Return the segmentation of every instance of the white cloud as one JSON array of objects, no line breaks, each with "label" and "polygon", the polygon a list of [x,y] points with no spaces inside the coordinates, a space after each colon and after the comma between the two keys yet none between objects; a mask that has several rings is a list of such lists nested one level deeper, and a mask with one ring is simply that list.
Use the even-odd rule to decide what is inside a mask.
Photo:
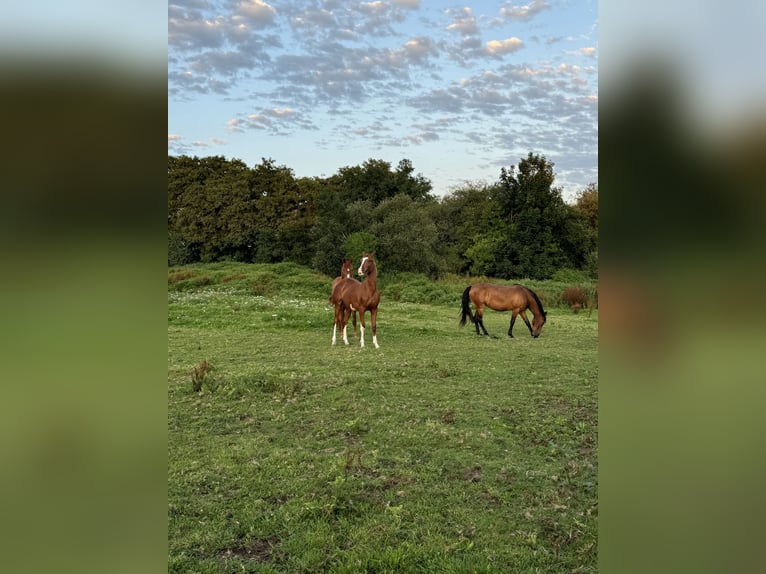
[{"label": "white cloud", "polygon": [[436,55],[436,50],[432,40],[426,36],[409,40],[402,49],[407,58],[411,61],[421,61],[425,59],[430,55]]},{"label": "white cloud", "polygon": [[276,9],[267,3],[260,0],[244,0],[237,5],[237,15],[248,20],[252,23],[262,25],[271,23],[274,19],[277,13]]},{"label": "white cloud", "polygon": [[454,22],[447,27],[448,30],[454,30],[466,35],[470,35],[477,34],[479,30],[476,21],[476,19],[471,8],[467,6],[455,14],[454,18]]},{"label": "white cloud", "polygon": [[370,2],[360,4],[360,8],[366,11],[375,12],[379,12],[385,10],[387,7],[386,3],[379,0]]},{"label": "white cloud", "polygon": [[524,43],[517,37],[512,37],[504,40],[491,40],[486,43],[486,51],[492,55],[502,55],[512,53],[522,48]]},{"label": "white cloud", "polygon": [[420,4],[420,0],[392,0],[392,4],[395,5],[401,6],[405,8],[415,9],[419,8]]},{"label": "white cloud", "polygon": [[583,55],[591,57],[595,57],[596,48],[594,47],[583,47],[585,48],[581,48],[578,52],[582,55]]},{"label": "white cloud", "polygon": [[168,134],[168,142],[179,141],[177,140],[183,139],[183,136],[176,134]]},{"label": "white cloud", "polygon": [[224,40],[226,29],[226,24],[223,18],[208,19],[194,18],[178,10],[169,10],[168,25],[168,43],[172,46],[182,49],[214,48],[221,46]]},{"label": "white cloud", "polygon": [[501,15],[508,19],[525,21],[530,19],[540,12],[550,7],[550,5],[544,0],[533,0],[530,4],[524,5],[514,5],[508,4],[500,9]]}]

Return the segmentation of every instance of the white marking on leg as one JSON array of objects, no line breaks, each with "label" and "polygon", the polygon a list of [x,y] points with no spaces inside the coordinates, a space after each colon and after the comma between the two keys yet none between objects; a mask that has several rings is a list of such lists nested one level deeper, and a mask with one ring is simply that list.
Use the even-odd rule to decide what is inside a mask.
[{"label": "white marking on leg", "polygon": [[349,345],[349,342],[347,336],[347,325],[343,327],[342,334],[343,340],[345,345]]},{"label": "white marking on leg", "polygon": [[361,344],[361,348],[364,348],[365,344],[364,343],[364,326],[360,326],[360,334]]},{"label": "white marking on leg", "polygon": [[375,335],[373,335],[373,343],[376,349],[379,348],[379,345],[377,341],[377,336]]},{"label": "white marking on leg", "polygon": [[332,342],[333,347],[336,343],[336,333],[337,325],[338,324],[334,323],[333,327]]}]

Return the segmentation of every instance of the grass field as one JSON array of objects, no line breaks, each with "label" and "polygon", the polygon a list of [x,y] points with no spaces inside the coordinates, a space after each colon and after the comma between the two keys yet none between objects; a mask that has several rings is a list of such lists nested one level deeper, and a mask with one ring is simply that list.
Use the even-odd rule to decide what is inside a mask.
[{"label": "grass field", "polygon": [[[495,338],[477,337],[472,325],[458,327],[459,297],[467,282],[458,278],[434,283],[421,279],[389,281],[382,275],[377,350],[372,347],[369,327],[364,350],[351,336],[352,345],[331,347],[332,311],[327,301],[331,279],[296,265],[246,265],[229,263],[172,268],[168,280],[168,425],[169,429],[168,510],[169,572],[595,572],[597,560],[597,311],[574,313],[565,307],[547,306],[548,320],[539,339],[532,339],[522,321],[516,321],[513,340],[505,337],[510,314],[487,311],[484,324]],[[546,305],[556,297],[561,285],[524,282],[537,291]]]}]

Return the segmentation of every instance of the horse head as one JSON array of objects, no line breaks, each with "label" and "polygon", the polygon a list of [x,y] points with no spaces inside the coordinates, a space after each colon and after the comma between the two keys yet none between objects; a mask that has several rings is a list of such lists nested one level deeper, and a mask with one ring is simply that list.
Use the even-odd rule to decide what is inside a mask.
[{"label": "horse head", "polygon": [[370,270],[375,268],[374,259],[374,253],[369,253],[363,252],[361,261],[359,267],[357,271],[358,275],[365,276],[369,274]]},{"label": "horse head", "polygon": [[346,278],[352,278],[353,272],[353,260],[345,258],[344,257],[341,272],[341,277]]}]

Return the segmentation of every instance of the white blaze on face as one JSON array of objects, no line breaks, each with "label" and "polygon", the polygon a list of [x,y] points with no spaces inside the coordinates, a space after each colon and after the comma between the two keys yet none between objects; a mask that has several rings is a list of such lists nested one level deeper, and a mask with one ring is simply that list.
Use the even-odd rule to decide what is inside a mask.
[{"label": "white blaze on face", "polygon": [[360,265],[357,272],[359,276],[360,275],[364,275],[363,268],[364,265],[368,257],[366,257],[366,256],[362,258]]}]

